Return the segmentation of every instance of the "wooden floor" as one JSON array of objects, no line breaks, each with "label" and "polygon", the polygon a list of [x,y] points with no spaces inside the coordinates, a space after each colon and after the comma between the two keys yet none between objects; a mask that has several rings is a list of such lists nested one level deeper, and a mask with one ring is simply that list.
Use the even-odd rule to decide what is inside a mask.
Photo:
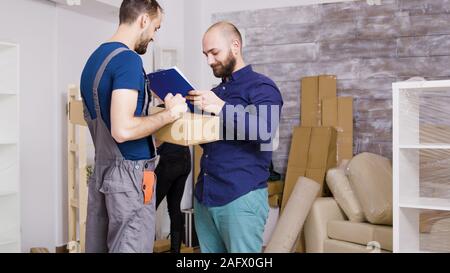
[{"label": "wooden floor", "polygon": [[[154,253],[169,253],[170,251],[170,240],[156,240],[154,246]],[[186,247],[183,243],[180,252],[183,253],[200,253],[200,249],[199,247],[193,248]]]}]

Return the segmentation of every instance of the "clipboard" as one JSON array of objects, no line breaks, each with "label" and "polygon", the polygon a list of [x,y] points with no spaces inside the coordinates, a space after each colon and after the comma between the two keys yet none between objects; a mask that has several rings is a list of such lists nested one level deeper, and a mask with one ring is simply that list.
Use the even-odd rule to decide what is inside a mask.
[{"label": "clipboard", "polygon": [[[173,95],[180,94],[184,97],[186,97],[189,91],[196,90],[190,83],[181,71],[177,67],[173,67],[168,69],[162,70],[148,74],[147,76],[149,80],[150,89],[162,100],[166,97],[168,93],[172,93]],[[194,110],[194,106],[191,102],[187,102],[189,108],[192,113]]]}]

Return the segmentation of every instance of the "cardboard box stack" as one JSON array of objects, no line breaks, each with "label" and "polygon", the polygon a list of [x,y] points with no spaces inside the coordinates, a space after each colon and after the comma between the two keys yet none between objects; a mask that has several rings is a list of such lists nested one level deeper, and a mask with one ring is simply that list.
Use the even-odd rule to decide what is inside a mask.
[{"label": "cardboard box stack", "polygon": [[336,166],[336,145],[337,131],[332,127],[295,127],[293,133],[291,147],[288,162],[287,171],[283,194],[282,207],[280,208],[284,209],[297,180],[300,177],[307,177],[312,179],[321,184],[322,188],[320,195],[325,195],[323,184],[327,170]]},{"label": "cardboard box stack", "polygon": [[337,161],[338,165],[344,160],[348,160],[352,159],[353,155],[353,97],[339,97],[337,98],[328,98],[323,100],[322,105],[322,126],[327,126],[334,127],[337,131]]},{"label": "cardboard box stack", "polygon": [[337,98],[336,77],[337,76],[323,75],[321,76],[306,77],[301,80],[302,89],[301,96],[301,126],[311,127],[322,126],[322,100],[330,98]]},{"label": "cardboard box stack", "polygon": [[[310,178],[314,180],[323,187],[319,194],[325,197],[329,195],[324,182],[327,171],[336,166],[344,159],[351,159],[353,156],[353,98],[349,97],[337,97],[337,83],[336,76],[326,75],[307,77],[302,79],[301,104],[301,127],[294,128],[289,156],[282,201],[281,210],[285,207],[288,200],[298,178],[302,176]],[[302,233],[297,241],[296,252],[304,252],[304,241]]]},{"label": "cardboard box stack", "polygon": [[276,181],[268,181],[268,191],[269,203],[270,207],[274,208],[278,208],[281,207],[281,203],[283,190],[284,186],[284,182],[280,180]]},{"label": "cardboard box stack", "polygon": [[334,127],[337,132],[337,161],[338,165],[344,159],[350,160],[353,156],[353,97],[337,97],[337,83],[336,76],[326,75],[320,75],[322,76],[306,77],[302,79],[301,108],[301,126],[312,127]]}]

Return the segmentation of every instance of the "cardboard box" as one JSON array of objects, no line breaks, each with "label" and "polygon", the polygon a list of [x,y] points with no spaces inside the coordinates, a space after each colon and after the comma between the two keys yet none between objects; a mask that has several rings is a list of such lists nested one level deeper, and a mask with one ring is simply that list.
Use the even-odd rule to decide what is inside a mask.
[{"label": "cardboard box", "polygon": [[307,166],[309,147],[311,135],[311,127],[295,127],[293,131],[291,145],[288,160],[287,169],[284,186],[283,192],[282,205],[283,209],[286,204],[291,192],[292,192],[298,177],[305,176]]},{"label": "cardboard box", "polygon": [[[160,141],[184,146],[188,146],[212,142],[220,140],[220,117],[216,116],[203,115],[187,112],[179,119],[174,122],[163,127],[154,134],[154,137]],[[155,114],[164,110],[163,108],[155,107],[150,108],[150,114]]]},{"label": "cardboard box", "polygon": [[194,160],[193,173],[194,185],[196,184],[200,171],[201,165],[200,167],[201,158],[203,154],[203,150],[200,145],[195,145],[194,148],[194,156],[193,154]]},{"label": "cardboard box", "polygon": [[334,128],[338,127],[338,98],[336,97],[337,98],[332,98],[324,99],[322,103],[322,122],[323,126],[336,127]]},{"label": "cardboard box", "polygon": [[153,252],[155,253],[159,253],[168,252],[170,249],[170,240],[156,240],[154,243]]},{"label": "cardboard box", "polygon": [[335,98],[337,93],[337,87],[336,76],[332,75],[320,75],[322,76],[307,77],[303,78],[301,83],[302,87],[301,94],[301,125],[307,127],[322,126],[322,108],[321,104],[323,99],[331,98]]},{"label": "cardboard box", "polygon": [[332,98],[324,99],[322,103],[322,122],[323,126],[331,126],[336,128],[338,134],[337,137],[337,163],[340,164],[344,159],[350,160],[353,156],[353,97],[340,97],[338,98]]},{"label": "cardboard box", "polygon": [[183,245],[182,246],[180,250],[180,253],[196,253],[196,252],[195,248],[191,247],[187,247]]},{"label": "cardboard box", "polygon": [[[156,240],[154,243],[153,253],[166,253],[170,252],[170,245],[171,247],[170,239],[165,239],[163,240]],[[183,244],[182,244],[180,248],[180,253],[194,253],[195,251],[195,249],[191,247],[188,247]]]},{"label": "cardboard box", "polygon": [[[324,183],[327,171],[336,166],[336,147],[337,133],[335,128],[331,127],[312,127],[310,137],[306,171],[304,176],[314,180],[321,185],[321,189],[319,192],[319,196],[329,196],[330,192]],[[301,231],[297,239],[295,250],[296,253],[305,253],[305,243],[304,232]]]},{"label": "cardboard box", "polygon": [[282,200],[281,194],[277,194],[273,195],[268,198],[269,206],[273,208],[279,208],[281,205],[281,198]]},{"label": "cardboard box", "polygon": [[310,178],[321,184],[322,188],[320,195],[325,196],[329,195],[324,190],[324,181],[327,170],[336,167],[336,145],[337,131],[332,127],[296,127],[293,132],[291,148],[289,155],[288,164],[284,188],[281,208],[284,208],[296,183],[298,178],[302,176]]},{"label": "cardboard box", "polygon": [[318,94],[319,84],[318,77],[306,77],[301,80],[301,126],[320,126],[319,117],[319,112],[317,108],[319,104],[319,99]]},{"label": "cardboard box", "polygon": [[69,103],[69,118],[70,122],[76,124],[76,125],[87,126],[87,124],[85,120],[84,119],[84,113],[83,109],[84,109],[83,101],[81,100],[71,100]]},{"label": "cardboard box", "polygon": [[319,194],[322,196],[330,196],[330,192],[325,182],[326,173],[328,170],[337,166],[337,133],[335,128],[331,127],[314,127],[311,135],[310,146],[308,156],[308,162],[306,174],[305,176],[312,179],[320,184],[322,188]]},{"label": "cardboard box", "polygon": [[280,196],[283,192],[284,184],[284,182],[280,180],[278,181],[269,181],[268,184],[268,196],[271,196],[279,194]]}]

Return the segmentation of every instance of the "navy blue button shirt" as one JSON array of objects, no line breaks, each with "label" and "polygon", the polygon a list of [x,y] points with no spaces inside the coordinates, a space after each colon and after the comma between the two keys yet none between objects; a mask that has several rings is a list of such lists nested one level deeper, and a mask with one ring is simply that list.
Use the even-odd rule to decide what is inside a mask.
[{"label": "navy blue button shirt", "polygon": [[[195,189],[195,197],[199,202],[208,207],[222,206],[254,190],[266,188],[269,175],[269,168],[272,157],[272,151],[262,146],[270,144],[278,127],[283,101],[279,90],[274,82],[267,77],[253,71],[250,65],[233,73],[231,77],[212,90],[220,98],[226,102],[220,115],[223,126],[221,133],[222,140],[202,145],[203,151],[201,162],[201,169]],[[238,104],[243,107],[235,108]]]}]

